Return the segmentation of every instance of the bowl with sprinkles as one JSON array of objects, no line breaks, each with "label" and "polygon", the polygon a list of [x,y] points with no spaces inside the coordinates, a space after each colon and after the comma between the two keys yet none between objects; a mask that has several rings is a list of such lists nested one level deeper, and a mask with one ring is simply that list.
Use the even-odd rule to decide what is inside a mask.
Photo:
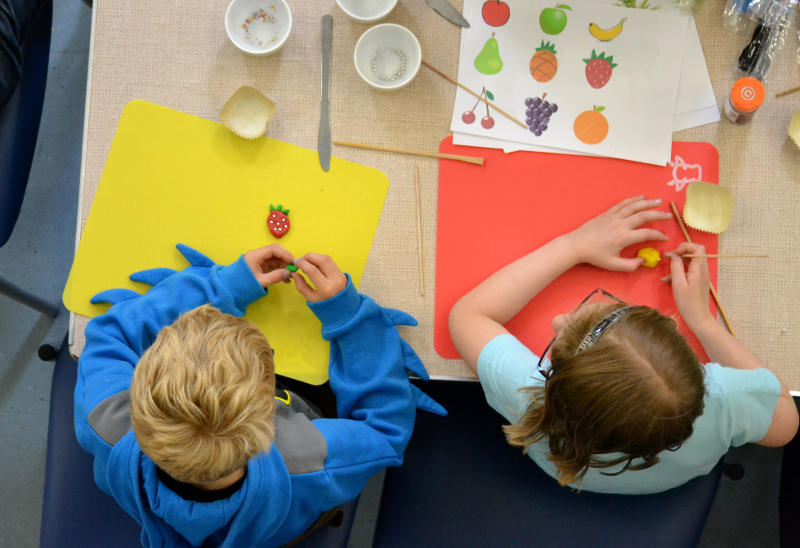
[{"label": "bowl with sprinkles", "polygon": [[409,30],[401,25],[387,23],[374,26],[365,31],[357,41],[354,52],[354,63],[359,76],[368,84],[378,89],[385,90],[392,90],[399,89],[409,84],[417,74],[421,64],[421,47],[415,35]]},{"label": "bowl with sprinkles", "polygon": [[226,31],[231,42],[244,53],[251,55],[269,55],[279,50],[287,40],[292,27],[292,15],[289,7],[285,0],[232,0],[226,11],[225,20]]}]

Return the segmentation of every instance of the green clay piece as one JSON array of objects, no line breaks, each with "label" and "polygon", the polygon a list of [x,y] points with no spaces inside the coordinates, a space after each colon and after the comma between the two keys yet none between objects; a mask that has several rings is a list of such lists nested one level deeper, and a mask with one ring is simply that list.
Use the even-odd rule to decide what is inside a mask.
[{"label": "green clay piece", "polygon": [[297,266],[293,264],[290,264],[285,267],[286,269],[287,270],[291,272],[296,272],[298,271],[298,267]]}]

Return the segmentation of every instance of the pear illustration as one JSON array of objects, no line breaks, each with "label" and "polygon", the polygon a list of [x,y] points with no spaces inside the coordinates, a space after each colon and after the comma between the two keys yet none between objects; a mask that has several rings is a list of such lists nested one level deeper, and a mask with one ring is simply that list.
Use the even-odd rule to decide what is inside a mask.
[{"label": "pear illustration", "polygon": [[492,35],[486,42],[474,61],[474,65],[479,72],[488,75],[498,74],[503,68],[503,63],[499,51],[499,46],[493,32]]}]

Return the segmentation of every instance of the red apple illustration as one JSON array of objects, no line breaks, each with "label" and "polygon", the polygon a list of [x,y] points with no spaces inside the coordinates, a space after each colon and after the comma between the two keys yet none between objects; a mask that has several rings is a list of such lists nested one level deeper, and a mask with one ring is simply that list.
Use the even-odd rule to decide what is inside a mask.
[{"label": "red apple illustration", "polygon": [[498,0],[487,0],[482,7],[482,15],[484,20],[488,25],[498,27],[504,25],[509,20],[510,14],[510,9],[508,3]]}]

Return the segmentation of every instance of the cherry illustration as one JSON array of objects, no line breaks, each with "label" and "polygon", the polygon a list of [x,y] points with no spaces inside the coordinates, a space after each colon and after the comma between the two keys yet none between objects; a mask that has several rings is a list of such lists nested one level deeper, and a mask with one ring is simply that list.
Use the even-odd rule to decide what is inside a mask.
[{"label": "cherry illustration", "polygon": [[489,111],[489,107],[488,100],[494,100],[494,95],[484,87],[481,94],[485,96],[487,100],[486,105],[486,116],[482,118],[481,123],[482,127],[486,129],[490,129],[494,126],[495,122],[494,118],[492,118]]},{"label": "cherry illustration", "polygon": [[469,111],[465,111],[462,115],[462,121],[467,124],[472,124],[476,120],[476,116],[474,112],[480,102],[480,97]]},{"label": "cherry illustration", "polygon": [[494,100],[493,94],[488,90],[484,86],[476,102],[470,110],[466,111],[462,114],[462,121],[466,124],[472,124],[476,119],[476,115],[474,112],[481,101],[485,98],[486,106],[486,116],[481,119],[481,124],[483,128],[490,129],[494,126],[495,122],[494,118],[490,116],[488,100]]}]

